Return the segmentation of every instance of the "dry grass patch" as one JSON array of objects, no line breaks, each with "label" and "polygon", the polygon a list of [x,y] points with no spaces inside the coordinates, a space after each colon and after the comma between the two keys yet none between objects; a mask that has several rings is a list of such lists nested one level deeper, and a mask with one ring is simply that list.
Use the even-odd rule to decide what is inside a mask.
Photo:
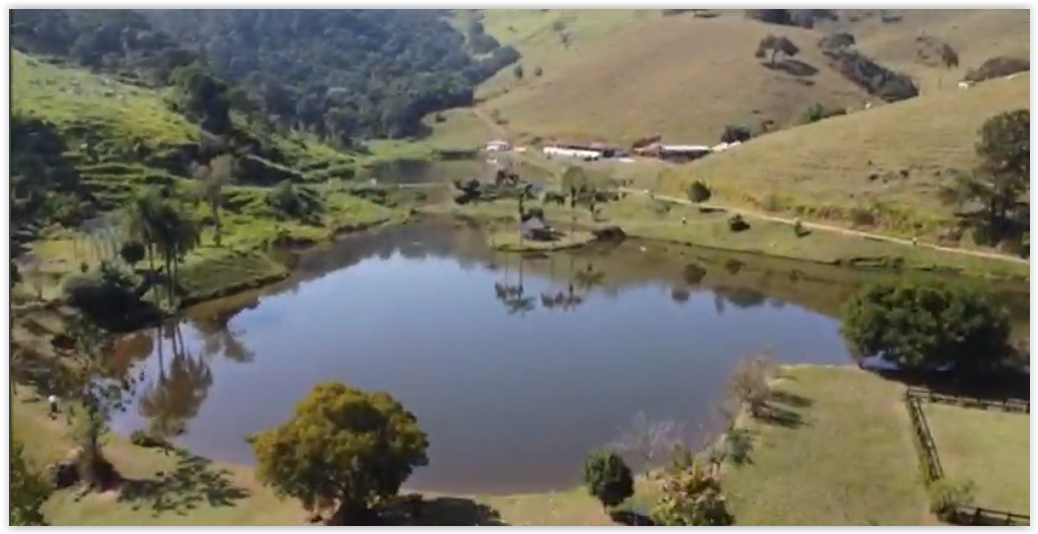
[{"label": "dry grass patch", "polygon": [[992,80],[965,91],[941,92],[767,135],[738,147],[671,170],[662,177],[663,190],[679,196],[693,179],[704,180],[722,203],[749,204],[773,211],[802,211],[809,216],[850,220],[854,208],[873,211],[878,224],[913,234],[917,227],[934,232],[952,218],[952,209],[942,204],[936,193],[951,175],[950,170],[971,168],[975,162],[974,144],[983,121],[998,113],[1029,106],[1030,92],[1028,76],[1007,80]]}]

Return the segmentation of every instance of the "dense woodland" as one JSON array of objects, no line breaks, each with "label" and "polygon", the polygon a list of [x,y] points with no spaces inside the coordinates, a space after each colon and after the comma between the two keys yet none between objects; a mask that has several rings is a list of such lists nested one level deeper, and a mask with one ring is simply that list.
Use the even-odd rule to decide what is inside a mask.
[{"label": "dense woodland", "polygon": [[[349,146],[354,139],[378,137],[400,138],[421,134],[421,118],[432,111],[471,104],[475,85],[520,58],[515,49],[459,32],[448,23],[446,11],[436,10],[20,10],[12,13],[12,46],[30,53],[60,57],[95,70],[131,75],[149,85],[162,86],[177,82],[195,90],[194,113],[209,121],[207,128],[221,129],[222,108],[234,108],[280,127],[306,130],[339,146]],[[194,64],[197,70],[176,80],[175,69]]]}]

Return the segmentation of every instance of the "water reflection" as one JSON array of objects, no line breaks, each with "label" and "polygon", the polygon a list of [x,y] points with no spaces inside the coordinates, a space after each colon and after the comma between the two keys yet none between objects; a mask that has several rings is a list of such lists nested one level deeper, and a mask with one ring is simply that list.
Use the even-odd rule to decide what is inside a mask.
[{"label": "water reflection", "polygon": [[161,340],[157,345],[157,377],[153,374],[145,381],[139,399],[139,414],[147,420],[149,431],[164,436],[177,436],[185,433],[191,420],[196,417],[213,384],[213,378],[208,359],[190,352],[184,341],[183,330],[179,324],[169,324],[161,328]]},{"label": "water reflection", "polygon": [[686,249],[665,254],[647,253],[635,242],[550,256],[522,256],[493,253],[480,230],[464,223],[442,222],[392,228],[351,238],[322,252],[298,257],[298,273],[277,288],[193,309],[184,322],[159,334],[141,333],[125,339],[117,352],[128,367],[145,360],[146,387],[138,395],[138,409],[112,422],[120,432],[149,427],[180,435],[178,442],[205,456],[247,464],[253,460],[244,436],[281,423],[317,382],[340,380],[364,389],[388,391],[414,412],[431,439],[430,466],[415,473],[408,485],[416,489],[463,493],[507,493],[567,488],[579,482],[579,466],[587,451],[618,440],[617,430],[641,411],[695,430],[708,424],[737,358],[770,347],[777,362],[849,363],[833,314],[862,279],[839,269],[802,267],[794,282],[783,265],[721,257]]}]

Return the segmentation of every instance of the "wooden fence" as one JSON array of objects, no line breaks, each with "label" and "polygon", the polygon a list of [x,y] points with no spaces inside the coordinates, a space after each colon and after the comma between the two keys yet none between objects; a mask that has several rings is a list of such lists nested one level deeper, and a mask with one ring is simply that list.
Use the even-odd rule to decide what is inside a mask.
[{"label": "wooden fence", "polygon": [[[1029,401],[1009,399],[1002,401],[995,401],[972,397],[956,396],[936,393],[920,388],[909,388],[905,393],[904,398],[912,426],[921,468],[927,485],[944,477],[944,473],[934,439],[926,417],[922,408],[922,402],[930,402],[985,409],[1000,409],[1008,412],[1029,414]],[[1030,525],[1029,515],[971,506],[957,506],[952,520],[953,524],[973,526],[1011,526]]]},{"label": "wooden fence", "polygon": [[954,395],[939,393],[923,388],[914,387],[908,389],[907,395],[929,402],[959,406],[967,408],[992,409],[1015,413],[1029,413],[1029,400],[1013,399],[1002,399],[998,400],[988,399],[972,396]]}]

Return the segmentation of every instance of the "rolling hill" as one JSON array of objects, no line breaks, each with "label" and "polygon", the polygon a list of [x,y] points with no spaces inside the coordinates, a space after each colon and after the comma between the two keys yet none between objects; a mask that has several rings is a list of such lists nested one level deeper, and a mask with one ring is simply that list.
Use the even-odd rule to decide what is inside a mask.
[{"label": "rolling hill", "polygon": [[997,113],[1030,106],[1030,79],[1026,75],[1010,79],[995,79],[966,90],[939,91],[904,101],[800,126],[754,139],[735,149],[706,157],[687,166],[671,167],[662,174],[663,189],[679,195],[693,178],[704,180],[728,202],[755,205],[769,211],[795,211],[814,218],[851,220],[868,226],[871,218],[879,225],[908,234],[921,231],[932,233],[948,225],[953,211],[939,201],[935,192],[957,170],[967,169],[976,163],[974,148],[982,122]]},{"label": "rolling hill", "polygon": [[[455,19],[478,19],[499,42],[515,47],[521,54],[521,79],[512,68],[504,69],[476,88],[480,109],[514,136],[525,140],[556,137],[624,143],[654,133],[674,142],[714,143],[728,123],[758,127],[767,120],[782,128],[799,124],[808,106],[861,109],[866,102],[883,103],[837,73],[816,45],[819,39],[836,30],[855,34],[858,49],[885,67],[908,74],[922,90],[952,89],[965,72],[994,55],[1029,56],[1029,13],[1024,10],[903,10],[885,18],[883,10],[831,10],[839,20],[819,18],[814,29],[766,24],[745,18],[742,10],[718,10],[704,16],[688,13],[666,16],[659,10],[466,10],[455,13]],[[753,54],[761,37],[771,34],[788,36],[801,50],[785,68],[769,68]],[[936,67],[918,58],[916,38],[923,34],[954,47],[960,58],[958,68]],[[433,128],[450,130],[457,123],[473,137],[478,135],[470,122],[457,113]]]}]

